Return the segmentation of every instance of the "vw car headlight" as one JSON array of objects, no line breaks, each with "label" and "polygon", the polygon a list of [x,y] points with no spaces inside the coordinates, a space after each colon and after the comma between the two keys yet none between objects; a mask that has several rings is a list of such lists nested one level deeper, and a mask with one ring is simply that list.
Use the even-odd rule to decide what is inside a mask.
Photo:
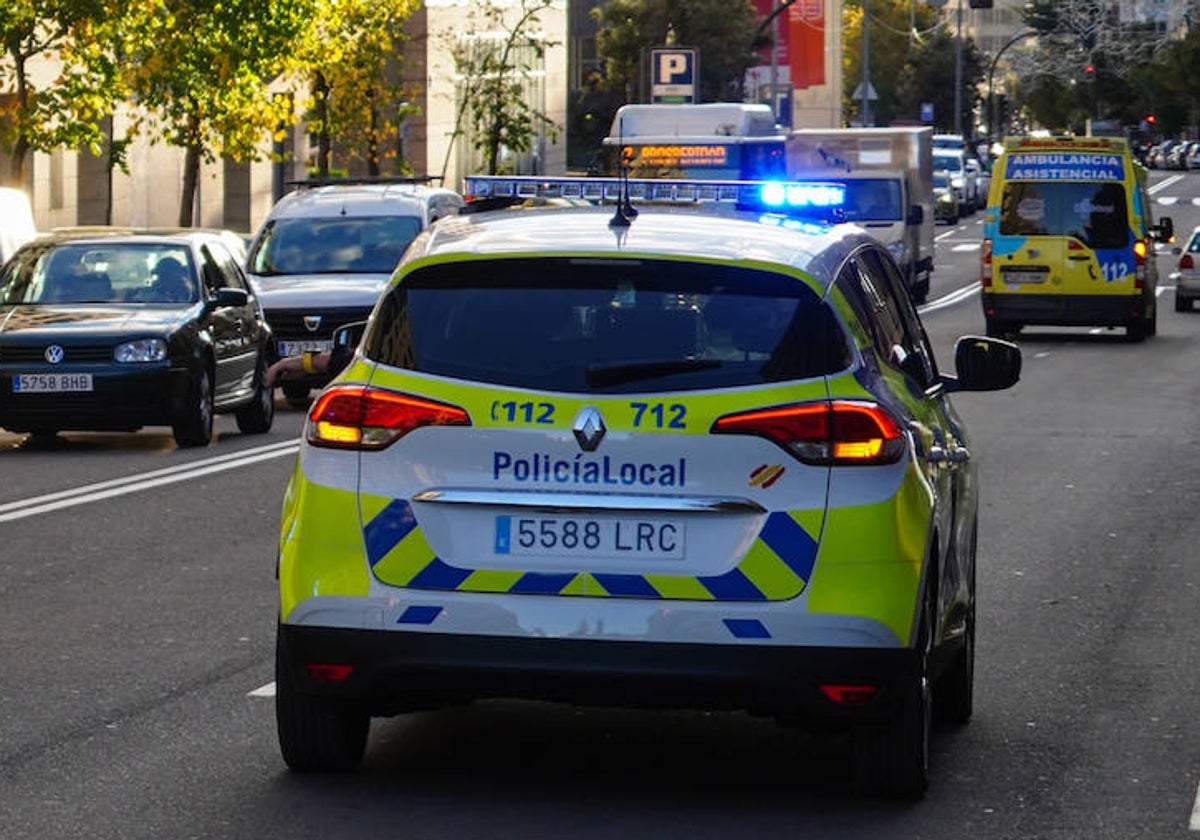
[{"label": "vw car headlight", "polygon": [[117,346],[114,356],[117,362],[128,363],[136,363],[157,362],[167,358],[167,344],[162,338],[147,338],[123,343]]}]

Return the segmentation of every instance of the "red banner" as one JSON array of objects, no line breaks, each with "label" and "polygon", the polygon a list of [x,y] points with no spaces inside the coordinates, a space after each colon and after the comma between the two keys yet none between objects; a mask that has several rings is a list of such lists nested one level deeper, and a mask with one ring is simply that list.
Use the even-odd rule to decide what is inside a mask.
[{"label": "red banner", "polygon": [[790,67],[790,79],[797,89],[825,84],[825,0],[795,0],[787,10],[789,39]]}]

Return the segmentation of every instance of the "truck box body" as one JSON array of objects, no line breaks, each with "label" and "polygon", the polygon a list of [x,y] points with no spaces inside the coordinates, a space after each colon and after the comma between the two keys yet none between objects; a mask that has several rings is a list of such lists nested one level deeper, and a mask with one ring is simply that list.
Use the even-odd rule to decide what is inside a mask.
[{"label": "truck box body", "polygon": [[704,104],[630,104],[618,109],[607,137],[603,141],[598,174],[613,176],[622,174],[622,163],[629,167],[629,176],[636,178],[675,178],[717,180],[758,180],[782,176],[785,138],[768,105],[747,103],[708,103]]},{"label": "truck box body", "polygon": [[[846,219],[861,225],[887,246],[904,271],[906,284],[916,302],[923,302],[928,293],[934,257],[933,132],[928,127],[900,127],[896,128],[800,129],[790,131],[786,141],[787,178],[813,178],[842,181],[847,187]],[[891,204],[899,200],[899,206],[880,211],[878,202],[885,191]]]}]

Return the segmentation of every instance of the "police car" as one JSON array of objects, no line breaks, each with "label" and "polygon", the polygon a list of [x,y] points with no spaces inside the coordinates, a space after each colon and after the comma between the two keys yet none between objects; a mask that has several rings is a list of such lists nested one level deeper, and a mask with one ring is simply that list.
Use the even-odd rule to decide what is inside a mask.
[{"label": "police car", "polygon": [[314,401],[284,503],[278,565],[277,725],[284,760],[298,772],[352,769],[364,755],[370,718],[481,698],[526,698],[583,704],[743,710],[829,731],[854,731],[863,790],[914,798],[926,791],[931,711],[960,722],[972,715],[977,485],[967,434],[949,399],[953,391],[1006,389],[1019,378],[1020,350],[1003,340],[966,336],[955,345],[956,376],[943,375],[893,259],[859,228],[837,223],[838,184],[683,183],[479,178],[470,182],[470,194],[494,205],[524,196],[578,206],[472,213],[443,221],[414,241],[375,309],[354,359]]}]

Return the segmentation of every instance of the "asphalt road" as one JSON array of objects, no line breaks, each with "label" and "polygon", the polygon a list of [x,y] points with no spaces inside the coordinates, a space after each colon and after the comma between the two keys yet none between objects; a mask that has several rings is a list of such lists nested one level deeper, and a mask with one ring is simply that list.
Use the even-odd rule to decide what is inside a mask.
[{"label": "asphalt road", "polygon": [[[958,395],[982,478],[980,601],[976,715],[971,725],[935,734],[931,790],[919,805],[869,801],[851,794],[843,746],[742,715],[597,710],[498,702],[374,722],[364,769],[342,777],[303,777],[286,772],[275,743],[271,688],[275,606],[274,551],[280,504],[302,415],[283,406],[269,436],[240,436],[231,418],[218,419],[218,441],[202,451],[177,451],[166,428],[129,435],[68,435],[53,449],[31,449],[20,437],[0,436],[0,838],[495,838],[571,840],[753,837],[1104,840],[1199,838],[1200,732],[1194,724],[1200,701],[1200,520],[1200,375],[1200,313],[1173,312],[1169,253],[1163,253],[1158,335],[1142,344],[1127,344],[1121,330],[1049,329],[1023,332],[1024,375],[1009,392]],[[984,330],[976,283],[981,213],[957,226],[939,228],[939,256],[925,321],[943,367],[951,366],[954,338]],[[1159,172],[1158,211],[1173,216],[1182,238],[1199,219],[1200,172],[1168,183]]]}]

